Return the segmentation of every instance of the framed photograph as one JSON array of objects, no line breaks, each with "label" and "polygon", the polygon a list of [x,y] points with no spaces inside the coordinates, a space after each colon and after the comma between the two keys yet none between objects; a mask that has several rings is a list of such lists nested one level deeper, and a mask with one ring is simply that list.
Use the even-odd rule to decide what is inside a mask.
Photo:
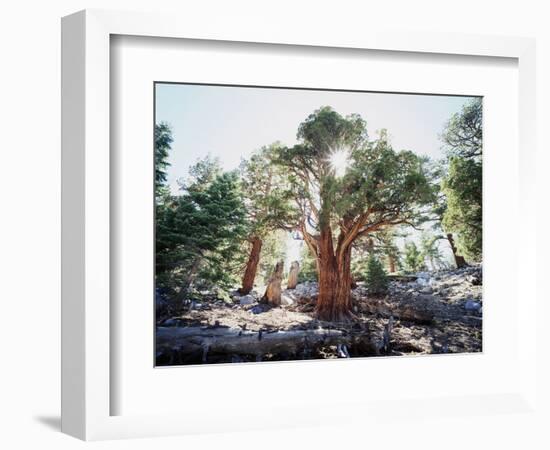
[{"label": "framed photograph", "polygon": [[[523,261],[534,258],[534,237],[514,235],[500,225],[519,215],[534,223],[529,203],[530,177],[534,168],[534,44],[530,39],[382,32],[333,36],[313,27],[307,32],[224,27],[209,32],[190,18],[93,10],[64,17],[62,24],[63,249],[62,430],[86,440],[309,425],[339,423],[384,417],[393,421],[392,405],[400,403],[400,414],[422,415],[435,404],[439,415],[495,414],[505,408],[518,414],[531,410],[536,395],[535,330],[529,315],[537,302]],[[252,408],[260,397],[263,408]]]},{"label": "framed photograph", "polygon": [[211,85],[155,82],[155,365],[160,366],[456,353],[482,352],[482,195],[483,97],[427,95],[247,86]]}]

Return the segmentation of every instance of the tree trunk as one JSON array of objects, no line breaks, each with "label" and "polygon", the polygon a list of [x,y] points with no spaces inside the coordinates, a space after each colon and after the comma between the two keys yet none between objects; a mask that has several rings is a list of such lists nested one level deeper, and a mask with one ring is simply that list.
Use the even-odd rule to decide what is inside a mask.
[{"label": "tree trunk", "polygon": [[239,290],[239,293],[245,295],[249,293],[253,288],[258,265],[259,264],[261,249],[264,242],[258,237],[254,237],[251,241],[252,245],[249,257],[244,274],[242,281],[242,286]]},{"label": "tree trunk", "polygon": [[281,306],[281,285],[283,276],[284,264],[282,260],[276,264],[274,271],[269,280],[264,296],[262,297],[262,301],[269,304],[273,306]]},{"label": "tree trunk", "polygon": [[287,289],[295,289],[298,282],[298,277],[300,269],[300,266],[298,261],[294,261],[291,265],[288,277],[287,285]]},{"label": "tree trunk", "polygon": [[389,258],[389,269],[390,273],[395,273],[396,269],[395,263],[395,259],[394,257],[390,255]]},{"label": "tree trunk", "polygon": [[339,322],[346,321],[352,316],[351,307],[351,286],[352,282],[351,271],[351,246],[343,252],[340,258],[335,254],[332,239],[332,232],[330,226],[326,226],[321,229],[319,244],[319,292],[315,310],[317,317],[321,320]]},{"label": "tree trunk", "polygon": [[187,276],[180,289],[176,297],[176,302],[179,306],[181,304],[187,299],[188,291],[194,280],[199,270],[202,259],[203,258],[197,257],[194,263],[187,273]]},{"label": "tree trunk", "polygon": [[466,266],[467,264],[464,257],[458,254],[458,251],[455,245],[453,236],[451,233],[447,233],[446,236],[449,243],[451,247],[455,262],[457,268],[461,268]]}]

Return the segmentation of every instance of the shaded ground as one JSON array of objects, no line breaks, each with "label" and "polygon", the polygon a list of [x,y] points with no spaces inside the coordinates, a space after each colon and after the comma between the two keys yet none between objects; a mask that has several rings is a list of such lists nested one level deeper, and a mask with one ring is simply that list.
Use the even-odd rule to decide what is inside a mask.
[{"label": "shaded ground", "polygon": [[211,355],[199,361],[199,355],[183,358],[168,355],[165,348],[157,348],[157,363],[161,365],[209,362],[235,362],[259,360],[305,359],[389,355],[477,352],[482,351],[482,288],[481,267],[472,266],[464,269],[431,273],[421,273],[416,277],[405,277],[391,281],[388,295],[382,298],[370,297],[366,288],[360,284],[353,290],[355,321],[343,324],[322,322],[315,319],[313,314],[317,293],[317,283],[300,283],[295,290],[286,290],[283,294],[284,307],[272,308],[258,303],[258,293],[254,292],[246,296],[240,296],[234,293],[231,299],[222,300],[213,298],[202,302],[189,302],[188,311],[158,323],[163,327],[200,327],[210,329],[226,328],[258,332],[270,332],[297,330],[323,330],[338,329],[351,335],[368,333],[371,345],[367,346],[353,342],[345,346],[318,346],[295,354],[240,355]]}]

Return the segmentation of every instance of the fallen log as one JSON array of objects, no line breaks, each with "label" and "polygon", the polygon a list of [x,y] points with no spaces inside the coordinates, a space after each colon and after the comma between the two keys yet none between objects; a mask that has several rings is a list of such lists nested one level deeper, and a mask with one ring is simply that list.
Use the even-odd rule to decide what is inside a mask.
[{"label": "fallen log", "polygon": [[413,282],[417,280],[417,276],[413,275],[405,275],[391,274],[392,273],[388,274],[387,275],[388,280],[392,281],[403,282]]},{"label": "fallen log", "polygon": [[369,332],[353,333],[345,330],[327,329],[303,330],[287,330],[270,332],[262,331],[248,331],[237,328],[179,327],[156,327],[156,342],[157,352],[170,351],[178,351],[185,354],[203,351],[203,360],[206,360],[207,353],[240,354],[256,355],[275,354],[283,352],[296,353],[305,349],[312,349],[318,347],[356,344],[360,342],[365,346],[371,346],[375,354],[379,346],[378,343],[371,343]]}]

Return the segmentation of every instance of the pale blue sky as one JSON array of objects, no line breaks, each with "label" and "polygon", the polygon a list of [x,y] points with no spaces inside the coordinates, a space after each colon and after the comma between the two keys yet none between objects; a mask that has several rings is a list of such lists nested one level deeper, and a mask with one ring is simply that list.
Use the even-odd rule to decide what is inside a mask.
[{"label": "pale blue sky", "polygon": [[[421,155],[439,158],[443,156],[439,136],[452,114],[458,111],[472,97],[322,91],[171,84],[156,84],[156,122],[168,122],[172,126],[174,141],[169,159],[168,182],[174,194],[178,189],[177,180],[187,176],[189,166],[208,154],[219,158],[225,170],[237,168],[241,159],[260,147],[278,141],[288,145],[296,144],[296,132],[299,125],[306,117],[321,106],[329,105],[342,115],[357,113],[365,119],[370,137],[375,138],[379,129],[386,128],[395,150],[407,149]],[[300,256],[301,242],[289,238],[287,244],[287,264]],[[450,258],[450,249],[440,240],[440,248],[446,258]],[[418,241],[419,234],[411,229],[408,238]]]},{"label": "pale blue sky", "polygon": [[343,115],[358,113],[366,120],[370,137],[376,137],[376,130],[387,128],[393,146],[396,150],[407,149],[420,154],[438,158],[442,156],[441,145],[438,137],[446,122],[453,113],[458,112],[469,97],[321,91],[171,84],[156,84],[156,120],[168,122],[172,126],[174,139],[173,148],[169,159],[171,166],[168,170],[168,182],[173,189],[177,187],[176,180],[187,175],[187,168],[198,159],[208,154],[219,157],[224,169],[232,169],[237,167],[241,159],[262,146],[278,141],[290,146],[295,143],[298,125],[312,112],[322,106],[329,105]]}]

